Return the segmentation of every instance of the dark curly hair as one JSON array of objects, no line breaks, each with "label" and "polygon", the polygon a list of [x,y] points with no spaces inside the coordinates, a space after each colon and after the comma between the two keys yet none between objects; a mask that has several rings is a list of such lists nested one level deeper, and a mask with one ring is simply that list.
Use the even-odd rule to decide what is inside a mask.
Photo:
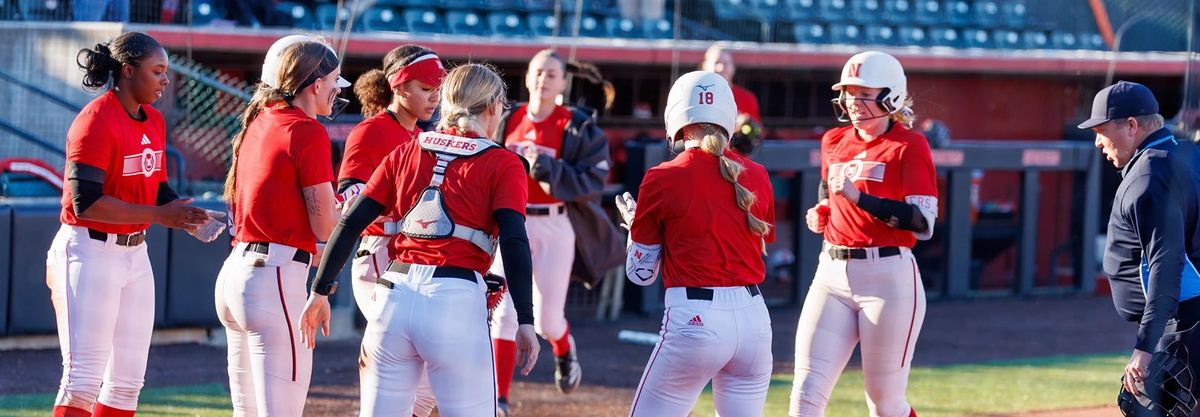
[{"label": "dark curly hair", "polygon": [[82,83],[88,90],[95,91],[115,83],[124,64],[128,64],[136,67],[147,57],[157,50],[162,50],[162,46],[153,38],[143,33],[137,32],[129,32],[121,35],[116,38],[104,43],[98,43],[92,48],[84,48],[77,53],[77,65],[85,72]]},{"label": "dark curly hair", "polygon": [[434,52],[422,46],[411,44],[407,44],[393,49],[384,56],[382,68],[375,68],[358,77],[353,87],[354,93],[361,104],[363,117],[367,118],[382,112],[392,103],[393,93],[387,78],[418,58]]}]

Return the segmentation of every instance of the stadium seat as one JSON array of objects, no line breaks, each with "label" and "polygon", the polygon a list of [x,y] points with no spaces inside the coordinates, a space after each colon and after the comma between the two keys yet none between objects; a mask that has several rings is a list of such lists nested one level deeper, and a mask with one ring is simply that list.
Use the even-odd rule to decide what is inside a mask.
[{"label": "stadium seat", "polygon": [[447,11],[458,10],[473,10],[485,8],[483,0],[438,0],[432,2],[435,6]]},{"label": "stadium seat", "polygon": [[530,13],[527,18],[531,34],[535,36],[552,36],[561,34],[561,30],[557,21],[552,13]]},{"label": "stadium seat", "polygon": [[757,14],[767,20],[772,22],[781,20],[786,21],[791,21],[791,13],[787,10],[789,6],[786,0],[746,0],[751,9]]},{"label": "stadium seat", "polygon": [[604,37],[608,36],[606,28],[601,21],[594,16],[588,15],[580,15],[578,22],[578,28],[576,28],[576,20],[574,14],[564,17],[564,21],[562,26],[566,34],[574,37],[577,32],[578,36],[595,38]]},{"label": "stadium seat", "polygon": [[[191,24],[197,26],[207,25],[216,19],[223,19],[225,15],[224,7],[220,6],[213,0],[194,0],[190,2],[191,12]],[[27,20],[45,20],[38,18],[38,14],[31,14],[30,9],[24,13]],[[29,2],[33,4],[38,2]]]},{"label": "stadium seat", "polygon": [[1081,49],[1098,50],[1108,50],[1109,48],[1105,43],[1103,38],[1099,33],[1093,32],[1086,32],[1079,35]]},{"label": "stadium seat", "polygon": [[647,39],[675,39],[674,29],[675,30],[673,23],[666,19],[657,19],[655,20],[647,20],[643,22],[643,31]]},{"label": "stadium seat", "polygon": [[1025,49],[1026,47],[1024,40],[1020,33],[1016,31],[1008,29],[996,29],[992,34],[995,46],[1002,49]]},{"label": "stadium seat", "polygon": [[865,36],[860,26],[851,24],[831,23],[829,27],[830,42],[836,44],[857,45],[861,44]]},{"label": "stadium seat", "polygon": [[483,9],[501,11],[520,11],[522,4],[520,0],[479,0]]},{"label": "stadium seat", "polygon": [[276,9],[281,13],[289,17],[291,22],[292,27],[303,29],[316,29],[316,21],[313,12],[302,4],[289,1],[281,1],[275,5]]},{"label": "stadium seat", "polygon": [[1008,27],[1015,29],[1024,29],[1028,24],[1028,10],[1023,0],[1006,0],[1001,7],[1001,13],[1003,21]]},{"label": "stadium seat", "polygon": [[884,0],[884,21],[893,24],[907,24],[913,21],[914,5],[911,0]]},{"label": "stadium seat", "polygon": [[520,0],[522,4],[521,7],[528,12],[546,12],[553,13],[555,4],[555,0]]},{"label": "stadium seat", "polygon": [[795,22],[810,21],[819,14],[819,7],[814,0],[782,0],[782,7],[780,11],[783,19]]},{"label": "stadium seat", "polygon": [[834,22],[842,20],[851,14],[851,6],[847,4],[847,0],[818,0],[818,13],[817,17],[822,20],[829,22]]},{"label": "stadium seat", "polygon": [[850,15],[853,20],[857,22],[863,23],[880,22],[883,12],[883,5],[881,0],[861,0],[854,1],[850,7],[851,12]]},{"label": "stadium seat", "polygon": [[866,41],[868,44],[885,46],[896,45],[898,41],[898,35],[895,28],[889,26],[873,25],[866,25],[865,27]]},{"label": "stadium seat", "polygon": [[616,17],[607,17],[605,20],[605,25],[608,32],[612,36],[617,38],[632,39],[641,38],[643,34],[641,27],[631,19]]},{"label": "stadium seat", "polygon": [[824,44],[829,43],[829,36],[828,31],[823,24],[815,23],[796,23],[793,29],[796,42],[804,44]]},{"label": "stadium seat", "polygon": [[[427,3],[426,1],[418,0],[376,0],[373,6],[392,6],[396,8],[403,9],[411,7],[424,7]],[[317,0],[317,3],[327,2],[325,0]],[[331,2],[336,4],[336,1]]]},{"label": "stadium seat", "polygon": [[988,30],[979,28],[967,28],[962,30],[961,36],[963,39],[963,47],[972,48],[994,48],[996,44],[992,36]]},{"label": "stadium seat", "polygon": [[964,0],[948,0],[943,3],[944,22],[952,26],[963,26],[971,23],[971,8],[968,2]]},{"label": "stadium seat", "polygon": [[[22,1],[18,0],[16,2],[21,11],[21,15],[27,20],[36,21],[68,21],[73,19],[71,12],[67,6],[67,1],[51,0],[26,0]],[[212,0],[208,0],[204,2],[207,4],[206,10],[211,10],[210,14],[220,12],[214,4]],[[206,24],[213,19],[208,18],[202,24]],[[196,22],[201,19],[197,15]],[[223,16],[222,12],[219,16]]]},{"label": "stadium seat", "polygon": [[1001,18],[1000,6],[995,0],[980,0],[974,4],[972,20],[973,25],[985,28],[992,28],[1000,26],[1004,23]]},{"label": "stadium seat", "polygon": [[1050,38],[1045,31],[1039,31],[1032,30],[1026,31],[1022,35],[1025,48],[1030,49],[1048,49],[1051,47]]},{"label": "stadium seat", "polygon": [[346,24],[349,17],[349,10],[344,7],[340,9],[334,4],[327,3],[318,4],[315,11],[316,23],[317,28],[323,30],[333,30],[335,26],[342,27]]},{"label": "stadium seat", "polygon": [[484,36],[488,35],[489,31],[481,15],[477,12],[470,10],[451,10],[446,13],[446,23],[449,33],[458,34]]},{"label": "stadium seat", "polygon": [[940,24],[944,18],[944,8],[939,0],[915,0],[913,8],[914,21],[919,24],[926,25]]},{"label": "stadium seat", "polygon": [[[615,16],[619,15],[619,11],[614,0],[582,0],[582,13],[587,14],[598,14],[604,16]],[[579,5],[576,0],[562,0],[562,10],[566,13],[574,13]]]},{"label": "stadium seat", "polygon": [[364,29],[370,31],[381,31],[392,32],[407,31],[408,28],[402,15],[390,6],[375,6],[363,12],[361,18],[362,24]]},{"label": "stadium seat", "polygon": [[930,42],[929,37],[924,28],[913,26],[901,26],[897,28],[897,38],[899,46],[929,46]]},{"label": "stadium seat", "polygon": [[960,47],[962,44],[962,39],[957,29],[941,27],[942,28],[931,28],[928,33],[930,41],[930,45],[934,46],[953,47]]},{"label": "stadium seat", "polygon": [[497,35],[520,37],[529,36],[530,32],[528,27],[516,13],[508,11],[491,12],[488,16],[488,20],[490,32]]},{"label": "stadium seat", "polygon": [[446,24],[439,14],[431,9],[414,8],[403,11],[403,21],[407,24],[409,31],[419,33],[446,33]]},{"label": "stadium seat", "polygon": [[1078,35],[1070,32],[1060,31],[1051,32],[1050,41],[1050,45],[1052,48],[1059,49],[1072,50],[1080,48],[1080,41]]}]

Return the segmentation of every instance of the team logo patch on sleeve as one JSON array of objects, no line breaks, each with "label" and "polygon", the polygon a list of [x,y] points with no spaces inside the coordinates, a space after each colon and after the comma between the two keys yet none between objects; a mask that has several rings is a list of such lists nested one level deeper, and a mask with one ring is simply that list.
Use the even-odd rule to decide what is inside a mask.
[{"label": "team logo patch on sleeve", "polygon": [[123,176],[131,176],[142,175],[146,177],[151,177],[154,173],[163,169],[164,155],[164,151],[155,151],[149,148],[144,148],[141,153],[123,156]]}]

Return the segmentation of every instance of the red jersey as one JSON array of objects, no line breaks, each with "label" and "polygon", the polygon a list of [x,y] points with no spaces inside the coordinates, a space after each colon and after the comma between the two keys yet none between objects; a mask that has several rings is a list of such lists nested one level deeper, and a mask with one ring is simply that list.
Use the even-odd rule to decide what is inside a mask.
[{"label": "red jersey", "polygon": [[312,232],[302,192],[302,188],[331,183],[333,179],[330,140],[325,127],[298,108],[272,107],[263,110],[249,126],[240,146],[232,208],[233,220],[237,229],[236,240],[240,242],[271,242],[294,247],[314,254],[318,237]]},{"label": "red jersey", "polygon": [[[446,211],[456,224],[478,229],[494,237],[499,233],[493,214],[495,210],[508,208],[524,215],[527,197],[526,172],[519,156],[502,149],[494,149],[469,157],[460,157],[452,161],[447,167],[444,181],[440,187]],[[362,195],[378,202],[392,212],[404,214],[416,205],[418,196],[430,185],[436,160],[435,153],[423,150],[415,140],[402,144],[385,158],[369,180]],[[415,264],[460,267],[486,273],[494,257],[469,241],[457,238],[421,239],[399,234],[392,241],[392,252],[398,261]]]},{"label": "red jersey", "polygon": [[[384,111],[363,121],[354,127],[347,138],[345,150],[338,178],[340,180],[350,178],[365,182],[371,178],[373,173],[385,157],[400,145],[415,139],[422,131],[417,125],[410,131],[404,128],[390,111]],[[368,226],[362,235],[384,235],[383,223],[377,222]]]},{"label": "red jersey", "polygon": [[[165,125],[162,114],[150,105],[141,106],[146,118],[142,121],[136,120],[128,114],[113,91],[111,90],[92,100],[77,116],[69,129],[66,147],[66,161],[89,165],[105,171],[103,194],[131,204],[152,206],[156,204],[158,187],[168,179],[164,169]],[[70,190],[64,187],[60,220],[64,224],[86,227],[108,233],[128,234],[145,230],[149,224],[112,224],[77,218],[75,214]]]},{"label": "red jersey", "polygon": [[[527,117],[527,106],[522,106],[514,110],[507,123],[506,147],[521,156],[525,155],[526,149],[532,147],[536,149],[539,154],[547,155],[553,158],[561,159],[563,137],[566,127],[571,119],[571,113],[569,109],[563,106],[557,106],[547,118],[536,122]],[[562,201],[548,194],[536,179],[528,176],[529,204],[554,204]]]},{"label": "red jersey", "polygon": [[[921,134],[897,124],[885,134],[869,142],[862,141],[852,126],[839,127],[826,132],[821,141],[823,178],[832,183],[843,171],[851,175],[851,180],[860,191],[876,197],[902,201],[909,196],[937,196],[936,174],[927,140]],[[916,240],[915,233],[890,226],[842,197],[830,196],[830,218],[824,234],[825,240],[833,244],[849,247],[874,247],[889,246],[912,247]]]},{"label": "red jersey", "polygon": [[[733,185],[722,177],[717,157],[698,149],[692,149],[647,171],[640,188],[637,209],[631,232],[632,240],[644,244],[662,244],[662,274],[665,287],[719,287],[748,285],[761,283],[766,275],[761,251],[762,237],[750,230],[745,212],[737,205]],[[751,210],[757,218],[773,225],[765,240],[773,243],[775,218],[772,188],[766,171],[762,166],[747,159],[739,159],[745,168],[738,181],[758,198]]]},{"label": "red jersey", "polygon": [[748,90],[731,83],[730,85],[733,95],[736,107],[739,114],[748,114],[754,121],[761,123],[761,118],[758,100],[755,94]]}]

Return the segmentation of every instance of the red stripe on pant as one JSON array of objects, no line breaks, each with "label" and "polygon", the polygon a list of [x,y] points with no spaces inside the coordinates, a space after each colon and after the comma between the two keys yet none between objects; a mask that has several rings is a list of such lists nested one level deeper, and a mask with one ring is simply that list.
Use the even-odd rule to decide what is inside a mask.
[{"label": "red stripe on pant", "polygon": [[288,329],[291,352],[292,366],[292,382],[296,381],[297,368],[296,363],[296,346],[294,338],[294,334],[290,320],[282,287],[281,268],[277,266],[277,286],[286,325]]},{"label": "red stripe on pant", "polygon": [[123,410],[110,407],[98,402],[91,417],[134,417],[136,411],[132,410]]},{"label": "red stripe on pant", "polygon": [[644,373],[644,376],[637,389],[635,399],[631,407],[630,414],[631,417],[636,415],[636,408],[646,381],[646,377],[648,377],[653,366],[660,352],[662,347],[665,343],[665,338],[669,324],[669,314],[670,308],[668,308],[665,313],[662,337]]},{"label": "red stripe on pant", "polygon": [[908,347],[911,341],[913,328],[915,325],[915,315],[917,311],[917,269],[914,258],[909,260],[912,264],[913,302],[913,308],[910,320],[910,325],[906,339],[905,346],[900,365],[902,369],[905,365],[907,355]]},{"label": "red stripe on pant", "polygon": [[79,408],[66,406],[55,406],[50,417],[91,417],[93,413]]}]

